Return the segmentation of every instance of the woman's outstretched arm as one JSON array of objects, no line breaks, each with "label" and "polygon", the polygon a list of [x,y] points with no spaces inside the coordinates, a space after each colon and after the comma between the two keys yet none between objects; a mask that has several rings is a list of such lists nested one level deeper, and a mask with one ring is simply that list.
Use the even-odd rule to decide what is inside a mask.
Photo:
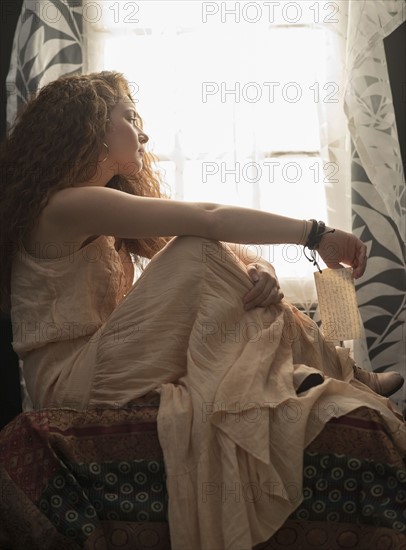
[{"label": "woman's outstretched arm", "polygon": [[[311,222],[248,208],[214,203],[192,202],[136,196],[103,186],[85,186],[83,187],[69,187],[55,193],[45,207],[48,223],[60,232],[65,230],[70,237],[83,240],[92,235],[110,235],[123,238],[143,238],[163,236],[195,235],[226,242],[249,244],[305,244],[312,226]],[[366,246],[352,234],[337,230],[322,237],[319,249],[320,255],[329,267],[340,267],[340,261],[354,267],[354,278],[363,275],[366,264]]]},{"label": "woman's outstretched arm", "polygon": [[291,243],[304,244],[311,227],[311,222],[282,216],[253,209],[212,203],[183,201],[136,196],[103,186],[69,187],[56,192],[43,210],[47,209],[46,218],[59,227],[68,227],[70,232],[75,231],[82,237],[101,234],[124,238],[143,238],[163,236],[195,235],[234,243],[255,244]]}]

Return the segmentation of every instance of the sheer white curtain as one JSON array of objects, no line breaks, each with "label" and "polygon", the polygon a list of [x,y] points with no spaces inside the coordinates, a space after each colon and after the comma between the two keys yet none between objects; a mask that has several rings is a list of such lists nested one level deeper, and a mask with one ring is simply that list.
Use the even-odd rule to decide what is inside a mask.
[{"label": "sheer white curtain", "polygon": [[[129,3],[84,1],[86,72],[106,69],[122,71],[131,83],[146,130],[150,138],[150,148],[159,156],[162,173],[176,199],[217,202],[255,208],[300,218],[319,218],[346,230],[351,227],[349,180],[347,166],[350,154],[340,141],[338,148],[328,146],[332,132],[346,136],[346,120],[342,106],[341,67],[337,57],[337,48],[342,47],[329,30],[339,16],[331,2],[302,3],[222,2],[145,2]],[[289,246],[251,245],[246,251],[254,260],[261,256],[275,265],[287,298],[307,309],[317,301],[313,276],[314,266],[304,257],[302,247]],[[328,122],[333,112],[334,124]]]}]

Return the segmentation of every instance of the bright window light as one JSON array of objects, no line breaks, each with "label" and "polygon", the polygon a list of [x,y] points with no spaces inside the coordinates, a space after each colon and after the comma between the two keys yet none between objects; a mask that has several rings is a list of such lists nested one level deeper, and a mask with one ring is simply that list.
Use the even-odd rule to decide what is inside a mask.
[{"label": "bright window light", "polygon": [[[291,25],[263,22],[256,24],[226,24],[218,20],[202,22],[202,2],[138,2],[139,12],[125,25],[119,16],[120,2],[102,2],[104,16],[98,24],[101,45],[100,62],[105,69],[122,71],[131,83],[132,92],[149,138],[148,148],[160,158],[159,170],[171,190],[172,197],[177,199],[239,205],[299,218],[328,219],[324,187],[335,171],[324,170],[320,150],[321,103],[337,100],[338,92],[332,83],[326,83],[324,73],[326,35],[323,27],[311,24]],[[286,255],[275,247],[260,245],[264,258],[275,263],[280,278],[296,282],[310,281],[315,268],[301,255],[301,259],[286,261]],[[318,2],[320,15],[325,2]]]}]

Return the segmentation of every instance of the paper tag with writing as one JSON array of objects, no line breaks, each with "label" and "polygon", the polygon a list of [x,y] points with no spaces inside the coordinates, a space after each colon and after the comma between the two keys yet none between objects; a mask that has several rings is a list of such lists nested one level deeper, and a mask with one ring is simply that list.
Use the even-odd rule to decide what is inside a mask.
[{"label": "paper tag with writing", "polygon": [[315,272],[314,275],[321,317],[323,334],[327,340],[338,340],[340,341],[361,338],[363,334],[363,329],[359,312],[354,282],[351,268],[326,269],[321,272]]}]

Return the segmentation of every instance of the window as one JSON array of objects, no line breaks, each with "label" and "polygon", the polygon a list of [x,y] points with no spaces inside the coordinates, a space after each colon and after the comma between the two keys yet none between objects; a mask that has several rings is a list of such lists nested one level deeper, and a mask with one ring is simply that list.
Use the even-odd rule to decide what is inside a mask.
[{"label": "window", "polygon": [[[320,144],[320,129],[323,124],[323,103],[338,100],[335,84],[326,82],[324,73],[326,30],[316,23],[322,19],[322,2],[306,3],[307,11],[296,20],[298,2],[290,2],[290,11],[273,10],[273,23],[269,23],[271,12],[264,12],[267,2],[147,2],[127,3],[102,1],[98,19],[94,13],[89,36],[90,70],[114,69],[123,72],[129,80],[149,137],[149,147],[160,159],[159,168],[174,197],[179,200],[216,202],[259,209],[299,218],[328,219],[325,190],[334,180],[336,167],[323,162]],[[304,257],[302,248],[291,245],[253,245],[249,248],[275,265],[286,296],[295,301],[314,298],[313,265]]]}]

